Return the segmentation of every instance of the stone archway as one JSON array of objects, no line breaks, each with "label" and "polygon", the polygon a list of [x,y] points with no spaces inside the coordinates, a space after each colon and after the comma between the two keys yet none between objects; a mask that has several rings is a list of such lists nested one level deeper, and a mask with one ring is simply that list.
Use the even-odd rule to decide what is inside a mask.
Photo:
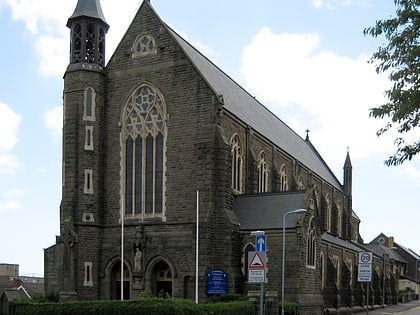
[{"label": "stone archway", "polygon": [[170,266],[163,260],[158,260],[154,265],[151,270],[151,290],[153,295],[163,297],[173,297],[173,275]]},{"label": "stone archway", "polygon": [[[112,300],[121,300],[121,261],[116,261],[113,265],[111,269],[110,282],[110,296]],[[126,300],[130,299],[130,273],[128,268],[126,264],[124,264],[123,277],[123,299]]]}]

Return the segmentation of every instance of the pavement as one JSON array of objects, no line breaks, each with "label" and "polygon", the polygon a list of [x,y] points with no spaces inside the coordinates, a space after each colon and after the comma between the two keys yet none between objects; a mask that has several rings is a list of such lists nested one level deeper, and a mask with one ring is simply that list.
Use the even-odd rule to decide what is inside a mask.
[{"label": "pavement", "polygon": [[[391,315],[398,314],[401,312],[411,309],[415,308],[420,307],[420,300],[415,300],[405,303],[401,303],[393,305],[390,305],[383,308],[378,308],[374,310],[369,309],[368,314],[371,315],[384,315],[386,314]],[[363,312],[357,314],[361,314],[360,315],[364,314]],[[419,315],[420,313],[420,308],[419,310]],[[364,312],[366,313],[366,309]]]}]

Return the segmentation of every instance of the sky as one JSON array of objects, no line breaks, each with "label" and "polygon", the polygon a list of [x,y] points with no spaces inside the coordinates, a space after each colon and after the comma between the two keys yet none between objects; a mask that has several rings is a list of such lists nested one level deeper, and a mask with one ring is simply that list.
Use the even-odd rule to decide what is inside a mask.
[{"label": "sky", "polygon": [[[199,1],[195,0],[151,0],[152,5],[161,18],[304,138],[309,128],[309,138],[341,183],[345,158],[349,149],[353,167],[353,209],[361,221],[360,233],[366,243],[381,233],[394,237],[397,243],[420,253],[418,221],[420,181],[420,163],[418,158],[397,167],[386,167],[383,161],[395,151],[393,141],[395,134],[376,137],[376,131],[386,123],[369,117],[369,109],[385,102],[384,91],[391,85],[386,75],[377,75],[373,65],[368,63],[370,56],[386,39],[363,36],[363,29],[395,14],[394,0],[228,0]],[[53,245],[59,232],[59,208],[61,197],[61,143],[63,75],[69,60],[69,30],[65,25],[76,6],[77,0],[0,0],[0,187],[0,263],[20,264],[20,275],[43,276],[43,249]],[[137,0],[101,0],[103,12],[110,27],[107,37],[106,52],[108,60],[133,18],[141,3]],[[419,137],[417,130],[410,137]]]}]

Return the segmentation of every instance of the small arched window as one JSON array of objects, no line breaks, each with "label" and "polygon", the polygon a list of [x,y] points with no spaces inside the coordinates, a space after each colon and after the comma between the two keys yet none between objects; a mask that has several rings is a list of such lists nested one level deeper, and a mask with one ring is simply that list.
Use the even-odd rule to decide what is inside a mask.
[{"label": "small arched window", "polygon": [[94,88],[90,86],[85,89],[84,94],[84,112],[83,119],[86,120],[91,121],[95,121],[95,116],[96,98],[96,94]]},{"label": "small arched window", "polygon": [[331,203],[331,198],[329,193],[327,193],[325,199],[326,206],[325,207],[326,214],[325,218],[326,222],[326,230],[329,232],[331,232],[331,214],[332,210]]},{"label": "small arched window", "polygon": [[341,202],[340,200],[336,202],[337,222],[337,229],[336,229],[338,237],[339,236],[341,236],[342,232],[342,209]]},{"label": "small arched window", "polygon": [[133,58],[151,54],[155,54],[157,51],[156,43],[155,39],[152,35],[148,34],[144,34],[140,36],[139,36],[134,43],[133,48],[133,55],[132,53]]},{"label": "small arched window", "polygon": [[231,184],[233,191],[237,193],[241,193],[242,191],[242,177],[243,159],[241,143],[238,135],[234,135],[231,140],[231,146],[232,162],[231,167],[232,169]]},{"label": "small arched window", "polygon": [[288,179],[287,174],[286,166],[284,164],[281,166],[280,173],[280,190],[281,192],[288,191],[289,189]]},{"label": "small arched window", "polygon": [[261,152],[258,159],[258,193],[263,193],[268,191],[268,169],[267,160],[266,156],[264,152]]}]

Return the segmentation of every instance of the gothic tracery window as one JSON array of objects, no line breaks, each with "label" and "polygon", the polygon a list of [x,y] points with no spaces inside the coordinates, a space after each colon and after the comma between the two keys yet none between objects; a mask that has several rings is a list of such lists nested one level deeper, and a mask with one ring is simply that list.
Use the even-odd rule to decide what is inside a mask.
[{"label": "gothic tracery window", "polygon": [[138,39],[134,42],[133,49],[133,57],[137,57],[150,54],[155,54],[157,51],[156,43],[154,38],[152,35],[148,34],[144,34],[137,38]]},{"label": "gothic tracery window", "polygon": [[310,223],[308,232],[307,241],[307,256],[306,254],[307,260],[307,266],[315,267],[316,255],[316,232],[314,220],[312,219]]},{"label": "gothic tracery window", "polygon": [[268,169],[267,160],[266,156],[264,152],[261,152],[258,159],[258,193],[263,193],[268,191]]},{"label": "gothic tracery window", "polygon": [[280,173],[280,191],[285,192],[283,191],[288,191],[288,179],[287,175],[286,166],[284,164],[281,166]]},{"label": "gothic tracery window", "polygon": [[241,193],[242,191],[242,170],[243,162],[242,149],[239,137],[238,135],[234,135],[232,138],[231,142],[232,164],[231,163],[232,172],[231,185],[234,192]]},{"label": "gothic tracery window", "polygon": [[166,132],[165,105],[163,97],[156,89],[147,84],[143,84],[132,93],[125,107],[123,115],[123,151],[125,158],[124,168],[125,181],[124,185],[125,209],[125,214],[141,218],[150,217],[164,217],[164,161]]},{"label": "gothic tracery window", "polygon": [[299,176],[297,186],[297,190],[299,190],[300,191],[305,189],[304,181],[303,176]]}]

